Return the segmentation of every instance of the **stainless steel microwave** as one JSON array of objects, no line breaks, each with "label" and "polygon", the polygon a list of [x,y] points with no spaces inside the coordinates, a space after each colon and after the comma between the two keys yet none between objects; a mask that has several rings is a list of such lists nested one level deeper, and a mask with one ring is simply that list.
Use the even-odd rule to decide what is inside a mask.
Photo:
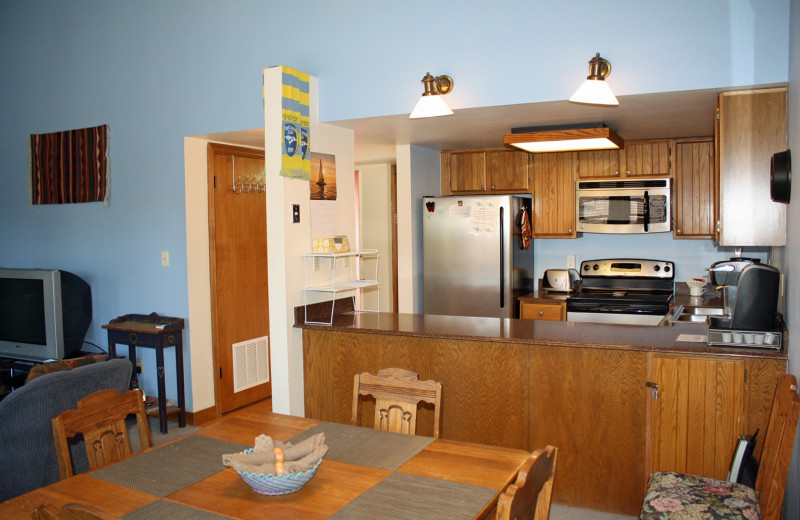
[{"label": "stainless steel microwave", "polygon": [[576,182],[576,223],[578,232],[597,233],[644,233],[667,232],[671,231],[671,178],[651,178],[643,179],[580,181]]}]

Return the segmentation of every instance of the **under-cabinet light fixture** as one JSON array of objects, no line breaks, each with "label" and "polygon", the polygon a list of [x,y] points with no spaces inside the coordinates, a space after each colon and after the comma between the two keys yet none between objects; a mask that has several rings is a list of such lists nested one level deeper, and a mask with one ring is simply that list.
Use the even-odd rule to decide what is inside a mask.
[{"label": "under-cabinet light fixture", "polygon": [[624,140],[610,128],[602,123],[582,123],[577,124],[541,127],[535,127],[513,128],[510,134],[505,134],[503,141],[506,146],[513,146],[529,152],[547,152],[606,149],[618,149],[624,147]]},{"label": "under-cabinet light fixture", "polygon": [[449,93],[452,89],[454,84],[452,78],[445,75],[434,77],[428,71],[421,81],[426,86],[422,96],[411,113],[409,118],[425,118],[452,115],[453,112],[441,96]]},{"label": "under-cabinet light fixture", "polygon": [[596,53],[596,56],[589,61],[589,74],[586,79],[569,100],[571,103],[610,106],[618,106],[619,102],[611,90],[605,79],[609,76],[611,69],[610,62]]}]

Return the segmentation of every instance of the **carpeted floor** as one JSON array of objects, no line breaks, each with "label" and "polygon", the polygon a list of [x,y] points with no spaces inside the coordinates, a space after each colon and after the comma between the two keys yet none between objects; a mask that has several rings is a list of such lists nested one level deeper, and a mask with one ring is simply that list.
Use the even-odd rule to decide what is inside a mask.
[{"label": "carpeted floor", "polygon": [[[200,429],[200,427],[187,424],[185,427],[181,428],[176,421],[168,421],[168,433],[162,434],[159,429],[159,422],[157,417],[148,417],[148,420],[153,446],[156,446],[192,433]],[[126,424],[128,428],[132,451],[136,452],[140,451],[138,432],[136,425],[135,418],[129,417]]]}]

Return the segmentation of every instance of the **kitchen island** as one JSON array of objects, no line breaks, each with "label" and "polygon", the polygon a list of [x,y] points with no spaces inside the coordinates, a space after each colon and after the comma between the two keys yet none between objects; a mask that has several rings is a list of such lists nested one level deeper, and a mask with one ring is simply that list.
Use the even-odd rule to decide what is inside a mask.
[{"label": "kitchen island", "polygon": [[[553,500],[562,504],[632,515],[639,511],[650,470],[675,467],[713,476],[726,472],[738,434],[765,430],[778,376],[786,371],[786,352],[749,348],[720,348],[696,341],[708,331],[703,324],[677,324],[653,327],[546,321],[380,313],[346,313],[335,316],[331,326],[305,324],[298,318],[296,326],[303,328],[305,407],[306,417],[349,424],[355,373],[396,366],[417,372],[421,379],[433,379],[443,383],[441,437],[532,450],[550,444],[560,448]],[[418,433],[431,435],[433,414],[423,407],[418,420]],[[371,419],[370,402],[362,402],[363,425]],[[698,432],[697,417],[702,419]]]}]

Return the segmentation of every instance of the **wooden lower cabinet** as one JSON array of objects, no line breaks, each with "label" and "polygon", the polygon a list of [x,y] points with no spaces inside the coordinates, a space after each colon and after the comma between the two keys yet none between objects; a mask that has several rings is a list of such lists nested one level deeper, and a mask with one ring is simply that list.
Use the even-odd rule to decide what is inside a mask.
[{"label": "wooden lower cabinet", "polygon": [[[518,343],[472,339],[303,329],[303,350],[306,417],[347,424],[350,420],[354,374],[365,371],[375,373],[381,368],[399,367],[418,372],[420,379],[433,379],[442,382],[441,438],[532,450],[549,445],[559,447],[553,500],[559,504],[629,515],[638,515],[651,468],[688,470],[706,476],[718,476],[727,469],[737,435],[759,428],[764,436],[778,378],[786,369],[786,360],[735,356],[714,356],[659,354],[644,349]],[[418,434],[431,435],[432,412],[423,406],[418,415]],[[659,399],[654,401],[646,384],[655,377],[659,383]],[[367,401],[362,403],[361,413],[366,427],[373,411]]]},{"label": "wooden lower cabinet", "polygon": [[[655,355],[651,359],[648,381],[650,425],[648,440],[648,474],[654,471],[672,471],[725,480],[739,435],[752,434],[758,429],[765,434],[778,377],[786,370],[785,361],[748,358],[719,358]],[[755,454],[760,457],[760,448]]]},{"label": "wooden lower cabinet", "polygon": [[566,302],[529,301],[520,301],[520,319],[541,320],[562,321],[566,321]]}]

